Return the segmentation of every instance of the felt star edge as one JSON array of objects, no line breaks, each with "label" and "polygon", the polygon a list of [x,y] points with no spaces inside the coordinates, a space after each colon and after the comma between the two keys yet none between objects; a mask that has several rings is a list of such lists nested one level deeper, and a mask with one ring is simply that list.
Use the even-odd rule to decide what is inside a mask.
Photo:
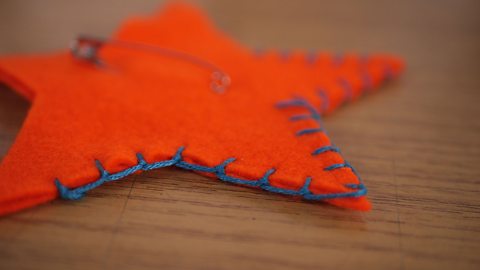
[{"label": "felt star edge", "polygon": [[[192,166],[198,166],[202,167],[202,169],[206,167],[201,165],[191,163]],[[261,179],[253,180],[240,179],[240,180],[251,181],[261,181],[262,177]],[[262,186],[261,184],[255,184],[255,186],[263,187]],[[268,190],[268,185],[262,185],[267,188],[264,188]],[[301,191],[297,190],[293,192],[299,192]],[[25,96],[28,96],[30,94],[25,94]],[[196,171],[202,172],[202,170],[198,170]],[[208,173],[208,171],[203,171],[206,173]],[[25,93],[28,93],[28,91],[25,91]],[[287,193],[291,191],[289,191],[284,192]],[[187,166],[187,164],[183,164],[186,166]],[[23,87],[19,87],[17,88],[21,88]],[[159,161],[157,162],[161,162],[163,161]],[[296,194],[291,194],[293,195],[295,195]],[[10,84],[13,85],[13,84],[14,83]],[[321,152],[320,149],[319,152]],[[286,194],[289,195],[291,195],[290,194]],[[277,192],[280,193],[282,192]],[[354,197],[356,196],[351,196]],[[178,164],[180,164],[179,162]],[[118,173],[120,173],[119,171]],[[360,187],[359,185],[358,187]],[[363,188],[362,186],[361,188]],[[366,190],[365,191],[366,193]]]}]

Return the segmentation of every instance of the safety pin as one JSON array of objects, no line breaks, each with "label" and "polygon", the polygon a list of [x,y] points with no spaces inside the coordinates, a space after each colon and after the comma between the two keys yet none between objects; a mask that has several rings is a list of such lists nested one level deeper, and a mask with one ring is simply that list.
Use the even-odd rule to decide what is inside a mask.
[{"label": "safety pin", "polygon": [[169,57],[181,59],[210,70],[212,71],[211,78],[211,83],[210,85],[211,89],[218,93],[222,93],[231,85],[231,77],[215,65],[207,61],[184,52],[142,43],[110,39],[106,39],[87,36],[82,35],[76,38],[72,43],[70,47],[71,54],[76,58],[93,63],[98,66],[105,65],[98,55],[100,48],[106,45],[110,45],[123,48],[150,52],[160,54]]}]

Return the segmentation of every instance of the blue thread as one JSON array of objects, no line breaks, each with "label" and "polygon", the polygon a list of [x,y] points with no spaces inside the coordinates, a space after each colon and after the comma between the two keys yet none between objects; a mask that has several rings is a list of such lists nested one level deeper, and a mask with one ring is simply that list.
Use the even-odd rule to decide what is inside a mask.
[{"label": "blue thread", "polygon": [[297,132],[296,135],[297,136],[299,136],[309,134],[320,132],[323,132],[323,129],[321,128],[307,128],[309,129],[304,129]]},{"label": "blue thread", "polygon": [[[318,132],[325,132],[321,126],[321,116],[315,108],[310,104],[305,99],[297,97],[292,98],[294,99],[278,102],[276,105],[277,108],[281,109],[289,107],[302,107],[308,110],[310,114],[309,113],[310,118],[316,120],[319,125],[319,127],[315,128],[310,128],[298,131],[296,134],[298,136]],[[299,116],[294,116],[289,119],[293,121],[299,120]]]},{"label": "blue thread", "polygon": [[373,84],[371,76],[367,73],[366,72],[362,74],[362,88],[365,92],[365,93],[373,89]]},{"label": "blue thread", "polygon": [[384,79],[385,81],[389,81],[393,79],[394,79],[395,75],[393,70],[391,66],[387,64],[385,64],[384,69]]},{"label": "blue thread", "polygon": [[304,184],[300,190],[300,193],[304,194],[304,196],[307,195],[311,195],[311,190],[310,192],[309,187],[311,183],[312,178],[311,177],[307,177]]},{"label": "blue thread", "polygon": [[[328,171],[336,169],[344,168],[348,168],[360,179],[356,170],[352,165],[345,161],[345,163],[334,164],[323,169],[327,171]],[[363,185],[364,184],[360,183],[361,184]]]},{"label": "blue thread", "polygon": [[305,199],[310,200],[321,200],[330,199],[343,198],[352,197],[357,198],[363,196],[367,194],[367,189],[359,189],[361,190],[350,192],[341,193],[321,194],[307,194],[303,196]]},{"label": "blue thread", "polygon": [[218,173],[222,173],[225,174],[225,170],[226,166],[235,161],[236,159],[234,158],[230,158],[224,161],[224,162],[217,166],[215,168]]},{"label": "blue thread", "polygon": [[138,163],[138,164],[145,165],[147,163],[145,159],[141,153],[137,153],[136,155]]},{"label": "blue thread", "polygon": [[319,148],[313,151],[312,154],[313,155],[317,155],[330,151],[339,153],[340,152],[339,148],[338,148],[334,146],[326,146]]},{"label": "blue thread", "polygon": [[312,65],[317,61],[318,54],[314,51],[309,51],[306,55],[306,60],[307,64]]},{"label": "blue thread", "polygon": [[[324,168],[325,171],[329,171],[342,168],[349,168],[357,178],[360,184],[350,183],[344,185],[344,186],[351,189],[356,189],[356,191],[340,193],[324,194],[311,194],[308,188],[311,178],[307,177],[304,187],[301,189],[304,191],[299,191],[304,199],[316,200],[351,197],[359,197],[364,195],[367,193],[367,189],[362,182],[362,180],[354,168],[346,160],[345,163],[334,164]],[[322,125],[321,116],[319,112],[306,100],[295,96],[293,99],[277,103],[277,108],[281,109],[291,107],[302,107],[308,110],[310,113],[311,118],[317,120],[318,128],[314,129],[302,130],[296,133],[298,135],[307,134],[310,132],[316,132],[320,131],[325,133],[327,132],[321,129]],[[332,145],[318,148],[312,152],[312,155],[318,155],[330,151],[337,152],[340,156],[340,149]],[[324,101],[329,102],[324,91],[325,96]],[[278,190],[273,192],[282,193],[282,191]],[[321,95],[321,90],[317,92]],[[290,194],[290,191],[286,191],[286,193]],[[308,190],[304,190],[306,186]]]},{"label": "blue thread", "polygon": [[261,179],[253,180],[243,179],[230,176],[225,173],[225,167],[236,159],[234,158],[229,158],[217,166],[211,167],[185,162],[181,157],[184,147],[180,147],[172,159],[151,163],[146,162],[141,154],[137,154],[139,163],[136,165],[114,174],[110,174],[101,166],[100,162],[95,162],[97,163],[102,176],[96,181],[74,189],[70,189],[65,186],[56,178],[54,182],[58,190],[60,195],[63,199],[76,200],[81,199],[89,191],[107,182],[118,180],[141,170],[144,171],[151,170],[156,168],[172,166],[173,165],[184,169],[201,172],[214,173],[217,177],[223,181],[231,183],[245,185],[253,187],[258,187],[264,190],[285,195],[301,196],[306,199],[313,200],[319,200],[335,198],[350,197],[356,197],[364,195],[365,190],[362,184],[347,184],[344,186],[353,189],[358,187],[359,191],[327,194],[312,194],[309,188],[311,177],[307,177],[304,184],[301,189],[297,190],[286,189],[272,186],[269,182],[269,177],[276,171],[273,168],[267,171]]},{"label": "blue thread", "polygon": [[297,97],[292,98],[294,99],[283,101],[276,103],[276,107],[280,109],[291,107],[302,107],[308,110],[311,118],[318,121],[319,123],[321,120],[321,116],[315,108],[310,104],[305,99]]},{"label": "blue thread", "polygon": [[100,173],[102,177],[107,177],[109,174],[104,168],[100,161],[99,160],[95,160],[95,164]]},{"label": "blue thread", "polygon": [[280,53],[280,59],[285,61],[289,59],[291,56],[291,52],[288,50],[282,50]]},{"label": "blue thread", "polygon": [[319,89],[318,88],[317,93],[320,97],[322,101],[321,110],[322,113],[325,113],[327,110],[329,106],[329,100],[327,95],[324,89]]},{"label": "blue thread", "polygon": [[360,64],[364,66],[368,65],[368,64],[370,60],[370,56],[368,54],[364,54],[360,56],[359,59]]},{"label": "blue thread", "polygon": [[345,60],[345,58],[343,54],[337,54],[333,56],[332,62],[335,67],[339,67],[344,64]]},{"label": "blue thread", "polygon": [[[95,160],[95,164],[99,171],[100,175],[99,179],[88,184],[72,189],[67,188],[56,178],[54,182],[62,198],[72,200],[76,200],[80,199],[89,191],[107,182],[116,181],[139,171],[146,171],[165,167],[174,166],[188,170],[215,174],[221,180],[229,183],[238,184],[254,187],[258,187],[264,190],[285,195],[301,196],[305,199],[310,200],[319,200],[352,197],[360,197],[366,194],[367,190],[354,168],[347,162],[329,166],[323,169],[329,171],[342,168],[350,168],[359,181],[359,184],[351,183],[343,185],[347,188],[356,190],[338,193],[316,194],[312,194],[309,187],[312,180],[311,177],[307,177],[303,186],[298,190],[294,190],[275,187],[270,185],[269,178],[275,171],[274,168],[267,170],[262,178],[254,180],[243,179],[227,175],[225,171],[226,166],[235,161],[235,157],[227,159],[220,164],[212,167],[186,162],[182,156],[185,147],[181,146],[171,159],[150,163],[145,160],[142,154],[137,153],[137,164],[117,173],[112,174],[105,170],[100,161]],[[291,106],[302,106],[310,112],[310,117],[316,120],[321,127],[321,119],[320,115],[316,109],[304,99],[297,97],[291,100],[277,103],[277,108],[285,108]],[[340,153],[339,149],[333,146],[325,146],[315,150],[311,155],[317,155],[328,151],[332,151]],[[321,128],[298,131],[297,133],[307,134],[314,132],[322,132]]]},{"label": "blue thread", "polygon": [[80,199],[89,191],[107,182],[114,181],[124,178],[138,171],[143,170],[145,171],[163,167],[172,166],[179,162],[181,157],[180,155],[184,148],[180,147],[176,154],[171,160],[167,160],[154,163],[150,164],[140,161],[144,159],[141,154],[137,154],[137,159],[139,156],[139,163],[136,165],[114,174],[110,174],[106,171],[98,160],[94,161],[96,165],[99,170],[101,176],[98,180],[75,189],[69,189],[61,184],[61,182],[57,179],[55,179],[55,184],[59,191],[61,197],[65,199],[76,200]]},{"label": "blue thread", "polygon": [[347,81],[349,80],[344,79],[340,79],[338,82],[344,91],[345,93],[345,102],[352,100],[353,96],[353,90],[351,84]]},{"label": "blue thread", "polygon": [[354,189],[364,189],[365,186],[362,184],[345,184],[346,187]]},{"label": "blue thread", "polygon": [[327,171],[328,171],[341,168],[349,168],[353,170],[353,167],[348,163],[340,163],[338,164],[334,164],[323,169]]},{"label": "blue thread", "polygon": [[217,172],[217,168],[216,167],[212,167],[197,165],[185,162],[186,161],[179,161],[179,162],[175,164],[175,166],[181,168],[189,170],[206,172],[207,173],[215,173]]},{"label": "blue thread", "polygon": [[299,98],[293,98],[295,99],[284,101],[278,102],[276,105],[276,107],[280,109],[282,108],[293,107],[297,106],[304,107],[306,106],[306,104],[304,100]]},{"label": "blue thread", "polygon": [[255,48],[254,51],[254,55],[259,57],[264,56],[265,52],[266,51],[262,48]]},{"label": "blue thread", "polygon": [[301,120],[310,119],[312,118],[312,116],[308,114],[298,114],[300,115],[295,115],[289,118],[290,121],[297,121]]},{"label": "blue thread", "polygon": [[76,192],[74,191],[76,190],[70,190],[65,186],[57,179],[56,180],[55,178],[54,183],[58,190],[60,195],[63,199],[76,200],[77,200],[81,199],[84,195],[84,193]]},{"label": "blue thread", "polygon": [[271,186],[267,186],[263,187],[263,189],[271,192],[278,193],[286,195],[299,195],[303,197],[310,195],[311,195],[311,191],[309,190],[309,186],[311,182],[311,177],[307,177],[303,186],[298,190],[293,190],[275,187]]}]

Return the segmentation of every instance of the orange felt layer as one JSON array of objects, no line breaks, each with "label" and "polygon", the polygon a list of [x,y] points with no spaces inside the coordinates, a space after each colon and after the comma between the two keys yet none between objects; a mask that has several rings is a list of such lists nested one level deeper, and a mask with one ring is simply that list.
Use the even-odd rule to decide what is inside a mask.
[{"label": "orange felt layer", "polygon": [[[205,59],[223,69],[231,77],[232,83],[225,93],[219,94],[209,88],[211,71],[180,58],[107,46],[101,50],[101,56],[108,66],[100,68],[75,59],[65,51],[50,55],[5,57],[0,59],[0,80],[9,85],[32,101],[32,107],[14,144],[0,165],[0,214],[8,213],[53,199],[58,196],[54,178],[71,188],[90,183],[101,177],[93,162],[98,159],[108,172],[117,172],[137,164],[136,153],[142,153],[148,163],[172,158],[180,146],[185,146],[184,159],[200,165],[216,166],[232,156],[237,159],[225,169],[228,175],[246,179],[260,179],[270,168],[277,170],[268,178],[272,186],[291,189],[300,189],[308,176],[312,178],[310,189],[313,194],[347,192],[351,190],[344,184],[360,184],[359,179],[349,167],[327,171],[323,168],[345,162],[339,153],[329,152],[313,156],[312,151],[332,143],[323,132],[295,136],[297,131],[318,126],[314,120],[289,121],[289,117],[306,112],[301,108],[276,109],[277,102],[299,95],[320,110],[326,104],[317,92],[321,88],[328,100],[326,112],[331,112],[347,99],[354,100],[366,91],[374,89],[387,79],[400,73],[404,65],[399,59],[385,55],[373,55],[366,58],[355,55],[344,55],[340,62],[332,54],[318,53],[313,61],[306,53],[294,52],[287,58],[274,51],[258,55],[243,47],[215,29],[202,13],[191,6],[173,3],[156,16],[128,19],[115,36],[118,40],[139,42],[177,50]],[[364,196],[357,198],[340,198],[327,201],[338,206],[362,210],[371,208]],[[345,89],[344,82],[348,83],[350,94]],[[365,77],[369,78],[367,88]]]}]

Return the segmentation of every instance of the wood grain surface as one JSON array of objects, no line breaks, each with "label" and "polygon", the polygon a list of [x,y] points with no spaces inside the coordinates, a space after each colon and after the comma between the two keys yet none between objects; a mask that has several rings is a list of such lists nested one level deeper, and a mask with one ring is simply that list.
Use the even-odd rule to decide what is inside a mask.
[{"label": "wood grain surface", "polygon": [[[146,173],[100,187],[80,201],[72,202],[59,200],[0,219],[0,269],[407,269],[480,269],[480,1],[271,1],[203,1],[199,2],[223,30],[251,47],[302,48],[366,53],[378,51],[392,52],[404,56],[409,68],[400,81],[386,86],[382,91],[341,109],[326,119],[327,128],[346,156],[361,174],[369,188],[369,197],[373,203],[373,211],[366,213],[344,210],[320,203],[310,203],[253,189],[230,185],[180,170],[166,169]],[[76,33],[108,35],[125,15],[152,11],[159,1],[30,1],[2,0],[0,4],[0,53],[40,51],[63,48]],[[12,143],[28,110],[28,104],[3,86],[0,90],[0,156],[4,156]]]}]

